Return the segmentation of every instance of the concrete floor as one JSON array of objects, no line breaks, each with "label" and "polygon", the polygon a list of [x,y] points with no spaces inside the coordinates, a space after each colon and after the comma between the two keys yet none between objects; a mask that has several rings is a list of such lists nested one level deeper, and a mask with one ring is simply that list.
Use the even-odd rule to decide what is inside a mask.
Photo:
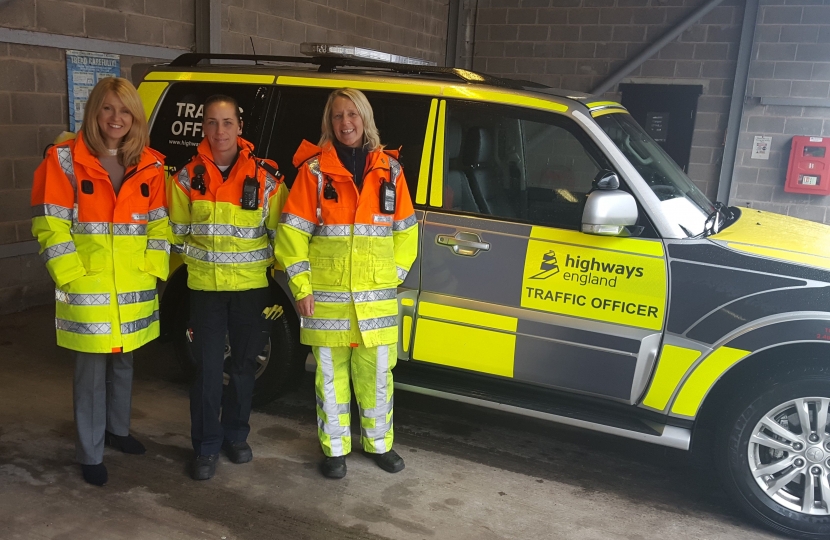
[{"label": "concrete floor", "polygon": [[486,540],[503,538],[646,539],[754,539],[775,537],[746,520],[707,473],[693,466],[686,453],[402,392],[396,396],[396,449],[406,460],[407,468],[396,476],[385,473],[359,452],[349,457],[347,478],[338,482],[322,478],[316,468],[321,455],[316,438],[312,379],[306,376],[301,390],[252,414],[250,442],[256,455],[252,464],[234,465],[222,456],[214,480],[195,483],[185,473],[190,454],[187,386],[180,381],[170,345],[156,342],[137,352],[132,431],[149,448],[145,456],[128,456],[106,449],[105,458],[111,481],[102,489],[85,484],[73,459],[72,356],[54,345],[52,306],[0,318],[0,539],[266,539],[369,538],[414,539],[437,538]]}]

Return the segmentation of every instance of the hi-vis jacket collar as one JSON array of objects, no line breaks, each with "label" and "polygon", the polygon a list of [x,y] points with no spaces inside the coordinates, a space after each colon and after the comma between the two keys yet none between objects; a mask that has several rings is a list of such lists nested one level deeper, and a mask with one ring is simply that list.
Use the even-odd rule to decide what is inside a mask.
[{"label": "hi-vis jacket collar", "polygon": [[[87,169],[99,173],[100,177],[108,179],[109,175],[103,167],[98,159],[90,150],[85,143],[82,131],[79,131],[74,141],[73,154],[73,160]],[[141,158],[137,166],[128,168],[125,174],[129,175],[134,170],[140,170],[146,167],[163,163],[164,159],[164,155],[159,152],[148,147],[145,147],[142,153]]]},{"label": "hi-vis jacket collar", "polygon": [[[252,156],[255,145],[239,136],[237,138],[237,146],[239,149],[239,158],[246,159]],[[216,164],[210,146],[206,136],[197,147],[197,153],[201,156],[205,157],[212,164]]]},{"label": "hi-vis jacket collar", "polygon": [[[332,144],[327,144],[322,148],[304,139],[293,157],[294,166],[298,168],[312,157],[319,156],[320,168],[321,172],[331,176],[334,181],[352,181],[352,175],[342,164],[338,158],[336,150]],[[381,152],[371,152],[367,154],[367,161],[366,170],[379,169],[389,171],[390,167],[389,157],[398,159],[398,151],[385,149]]]}]

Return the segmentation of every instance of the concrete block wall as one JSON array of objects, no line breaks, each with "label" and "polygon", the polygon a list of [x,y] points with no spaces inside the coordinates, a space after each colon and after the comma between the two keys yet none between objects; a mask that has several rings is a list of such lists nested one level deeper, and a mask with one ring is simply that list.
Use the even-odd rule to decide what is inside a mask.
[{"label": "concrete block wall", "polygon": [[[480,0],[473,64],[475,69],[498,75],[536,81],[550,86],[587,92],[706,0]],[[715,198],[743,14],[743,0],[726,0],[628,76],[623,82],[674,84],[703,84],[704,90],[700,98],[690,160],[689,175],[709,197]],[[620,98],[612,89],[610,97]]]},{"label": "concrete block wall", "polygon": [[[32,241],[30,211],[30,196],[34,171],[41,162],[44,148],[53,141],[58,134],[68,129],[68,103],[64,49],[0,43],[0,139],[3,143],[0,147],[0,245],[5,245]],[[54,285],[37,253],[0,258],[0,313],[7,313],[50,302],[54,299]],[[150,59],[121,56],[122,76],[129,78],[132,63],[150,61]]]},{"label": "concrete block wall", "polygon": [[[801,135],[830,137],[830,107],[807,107],[760,105],[760,98],[810,98],[830,100],[830,3],[805,0],[790,0],[785,3],[771,0],[762,0],[756,30],[740,139],[729,204],[752,207],[830,224],[830,197],[789,193],[783,190],[793,135]],[[769,160],[751,159],[752,146],[755,136],[770,136],[772,140]]]},{"label": "concrete block wall", "polygon": [[442,65],[445,57],[449,0],[222,0],[222,50],[229,53],[252,53],[252,42],[258,54],[287,55],[299,55],[301,42],[323,42],[353,45],[376,49],[392,53],[428,59]]},{"label": "concrete block wall", "polygon": [[190,49],[194,43],[194,0],[10,0],[0,7],[0,26],[5,27],[66,35],[175,48]]},{"label": "concrete block wall", "polygon": [[[304,41],[322,41],[348,43],[443,62],[445,51],[448,0],[224,0],[222,7],[222,44],[224,52],[251,52],[249,36],[253,37],[259,54],[299,54],[299,44]],[[0,147],[0,245],[17,250],[12,244],[31,245],[30,195],[33,173],[41,160],[44,147],[68,126],[65,54],[63,49],[0,43],[0,136],[4,142]],[[194,48],[194,0],[10,0],[0,6],[0,27],[186,50]],[[28,253],[0,259],[0,314],[54,301],[53,284],[37,254]],[[122,76],[129,78],[132,63],[152,60],[121,55]]]}]

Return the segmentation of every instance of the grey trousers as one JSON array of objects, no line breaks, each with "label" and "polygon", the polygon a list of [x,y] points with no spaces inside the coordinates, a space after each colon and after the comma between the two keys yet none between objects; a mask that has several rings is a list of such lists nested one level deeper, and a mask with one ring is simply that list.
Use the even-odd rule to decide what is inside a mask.
[{"label": "grey trousers", "polygon": [[76,443],[76,459],[80,464],[91,465],[102,463],[103,457],[105,430],[120,436],[129,435],[131,403],[131,392],[133,373],[133,353],[121,353],[105,354],[76,352],[75,373],[73,390],[74,398],[74,412],[77,436]]}]

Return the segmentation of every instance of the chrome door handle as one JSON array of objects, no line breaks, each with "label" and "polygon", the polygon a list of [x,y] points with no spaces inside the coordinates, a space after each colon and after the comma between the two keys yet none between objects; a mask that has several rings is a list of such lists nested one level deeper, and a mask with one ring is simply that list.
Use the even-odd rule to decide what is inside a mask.
[{"label": "chrome door handle", "polygon": [[445,245],[452,248],[453,252],[459,255],[466,256],[473,256],[477,255],[479,251],[490,251],[490,243],[482,241],[478,234],[469,232],[457,232],[454,236],[446,235],[437,235],[436,242],[441,245]]}]

